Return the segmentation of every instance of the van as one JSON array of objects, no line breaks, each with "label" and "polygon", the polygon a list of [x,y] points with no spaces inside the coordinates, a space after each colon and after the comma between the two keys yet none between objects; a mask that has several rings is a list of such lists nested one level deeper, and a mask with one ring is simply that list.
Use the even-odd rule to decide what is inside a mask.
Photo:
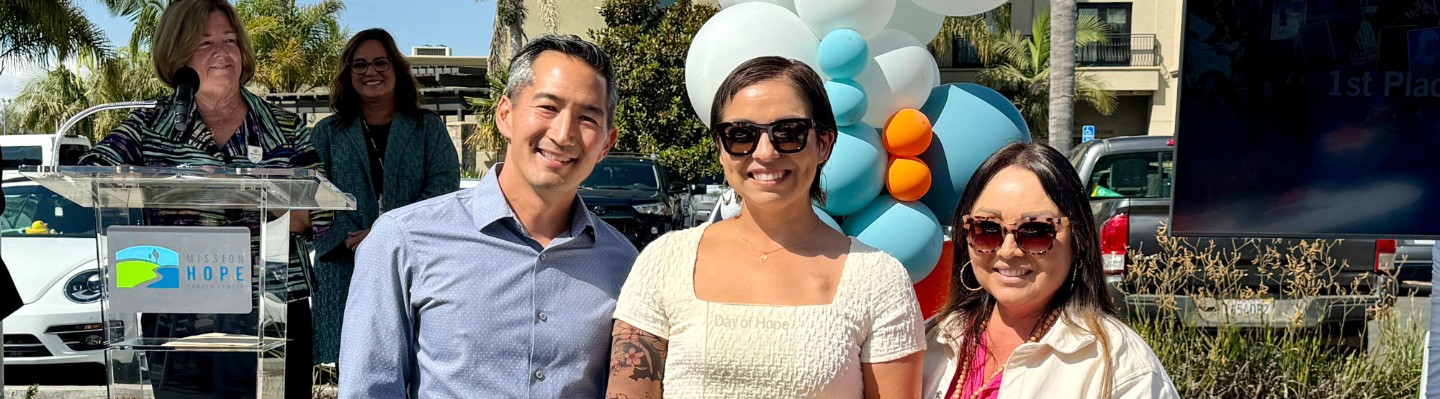
[{"label": "van", "polygon": [[[0,135],[0,170],[7,175],[16,173],[21,166],[50,166],[73,165],[77,164],[80,157],[88,151],[92,145],[88,138],[76,135],[62,136],[55,134],[30,134],[26,135]],[[55,148],[59,146],[59,159],[54,159],[56,153]]]}]

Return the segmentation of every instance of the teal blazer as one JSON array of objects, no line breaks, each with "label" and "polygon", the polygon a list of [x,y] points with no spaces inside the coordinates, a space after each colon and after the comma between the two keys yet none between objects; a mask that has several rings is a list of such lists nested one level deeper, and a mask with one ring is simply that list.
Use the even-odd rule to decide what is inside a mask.
[{"label": "teal blazer", "polygon": [[336,115],[324,118],[312,130],[313,142],[325,168],[327,178],[341,190],[354,196],[357,202],[356,211],[338,211],[328,229],[317,233],[315,247],[317,260],[332,262],[342,257],[348,265],[354,255],[342,244],[349,232],[370,228],[381,213],[419,201],[459,190],[460,168],[457,153],[441,118],[431,112],[424,112],[419,120],[398,112],[392,119],[384,160],[384,210],[380,206],[370,174],[371,166],[360,120],[341,130],[335,130]]}]

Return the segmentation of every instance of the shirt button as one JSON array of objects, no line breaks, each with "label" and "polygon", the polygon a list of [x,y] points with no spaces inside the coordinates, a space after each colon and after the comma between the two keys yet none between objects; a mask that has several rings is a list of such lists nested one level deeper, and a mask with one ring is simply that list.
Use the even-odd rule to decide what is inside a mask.
[{"label": "shirt button", "polygon": [[534,372],[534,377],[538,380],[544,380],[545,376],[545,375],[542,371],[538,370]]},{"label": "shirt button", "polygon": [[539,255],[539,260],[544,261],[546,257],[546,255],[542,253],[542,254]]},{"label": "shirt button", "polygon": [[538,312],[537,316],[540,321],[543,322],[547,321],[548,318],[546,314],[542,311],[543,312]]}]

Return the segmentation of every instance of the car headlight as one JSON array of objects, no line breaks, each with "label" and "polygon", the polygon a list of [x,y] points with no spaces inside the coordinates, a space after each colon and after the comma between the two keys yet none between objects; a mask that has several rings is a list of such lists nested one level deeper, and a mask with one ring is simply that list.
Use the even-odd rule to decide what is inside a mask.
[{"label": "car headlight", "polygon": [[669,207],[665,204],[661,203],[652,203],[648,204],[633,205],[633,207],[637,212],[654,215],[664,215],[669,213],[670,211]]},{"label": "car headlight", "polygon": [[92,303],[100,299],[102,291],[103,280],[98,270],[87,270],[76,275],[67,281],[64,288],[65,296],[72,301],[78,303]]}]

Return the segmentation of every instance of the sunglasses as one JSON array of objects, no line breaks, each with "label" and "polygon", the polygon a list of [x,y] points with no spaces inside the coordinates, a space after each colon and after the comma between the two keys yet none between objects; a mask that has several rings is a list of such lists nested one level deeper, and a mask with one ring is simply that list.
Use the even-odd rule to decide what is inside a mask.
[{"label": "sunglasses", "polygon": [[1057,233],[1068,222],[1068,218],[1043,217],[1039,218],[1031,217],[1023,218],[1012,228],[999,222],[997,218],[966,215],[962,220],[969,246],[978,252],[987,254],[997,251],[1003,244],[1006,235],[1014,233],[1016,245],[1031,255],[1041,255],[1047,252],[1053,247]]},{"label": "sunglasses", "polygon": [[384,72],[389,70],[391,66],[391,62],[386,58],[376,58],[372,61],[360,60],[356,60],[350,63],[349,67],[352,73],[358,75],[364,74],[369,69],[373,67],[376,72]]},{"label": "sunglasses", "polygon": [[806,146],[810,131],[814,126],[814,121],[807,118],[796,118],[776,121],[768,124],[762,124],[746,122],[724,122],[716,124],[712,129],[723,149],[732,156],[748,156],[754,152],[762,135],[768,133],[772,147],[778,152],[784,154],[791,154],[801,152]]}]

